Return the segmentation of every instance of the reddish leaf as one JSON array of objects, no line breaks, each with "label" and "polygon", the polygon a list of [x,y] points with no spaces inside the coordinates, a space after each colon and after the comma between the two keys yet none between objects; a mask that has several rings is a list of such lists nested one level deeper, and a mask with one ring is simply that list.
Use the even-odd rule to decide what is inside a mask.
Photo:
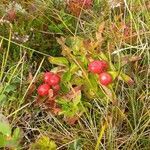
[{"label": "reddish leaf", "polygon": [[13,9],[12,9],[7,12],[7,16],[9,21],[12,22],[16,19],[16,11]]},{"label": "reddish leaf", "polygon": [[36,91],[36,85],[33,83],[30,87],[27,93],[27,96],[31,96],[33,93],[34,92]]},{"label": "reddish leaf", "polygon": [[47,98],[38,96],[35,98],[35,104],[34,102],[35,106],[39,105],[38,106],[42,104],[45,100]]},{"label": "reddish leaf", "polygon": [[75,117],[68,117],[64,119],[67,124],[71,125],[75,125],[79,119],[79,117],[77,116],[73,116]]},{"label": "reddish leaf", "polygon": [[52,101],[52,98],[51,100],[47,100],[45,103],[45,104],[49,110],[50,109],[57,107],[56,106],[55,97]]},{"label": "reddish leaf", "polygon": [[61,110],[59,107],[56,107],[52,109],[52,111],[55,115],[59,115],[59,114]]},{"label": "reddish leaf", "polygon": [[107,96],[112,103],[115,104],[117,103],[116,95],[115,95],[114,91],[113,91],[105,86],[101,85]]},{"label": "reddish leaf", "polygon": [[82,9],[90,9],[92,5],[92,0],[69,0],[68,5],[68,9],[73,15],[78,16],[79,16]]},{"label": "reddish leaf", "polygon": [[75,97],[77,97],[75,96],[79,93],[77,92],[81,92],[81,86],[77,86],[73,88],[72,88],[70,92],[65,95],[64,97],[70,100],[71,100]]}]

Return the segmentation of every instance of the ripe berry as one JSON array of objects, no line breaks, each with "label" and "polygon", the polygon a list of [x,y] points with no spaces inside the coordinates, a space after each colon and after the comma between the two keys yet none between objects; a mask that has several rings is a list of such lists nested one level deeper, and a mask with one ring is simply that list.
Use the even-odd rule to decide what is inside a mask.
[{"label": "ripe berry", "polygon": [[103,66],[103,70],[105,70],[106,71],[109,67],[109,65],[107,61],[103,60],[101,60],[101,62]]},{"label": "ripe berry", "polygon": [[48,95],[50,87],[48,84],[43,84],[39,86],[37,92],[38,90],[38,94],[41,96],[45,96]]},{"label": "ripe berry", "polygon": [[45,83],[49,83],[50,80],[52,75],[54,74],[51,72],[46,72],[44,75],[44,81]]},{"label": "ripe berry", "polygon": [[106,61],[102,60],[96,60],[92,62],[91,62],[88,67],[88,70],[92,72],[93,73],[97,73],[98,74],[104,72],[108,67],[108,63]]},{"label": "ripe berry", "polygon": [[53,74],[53,76],[52,74],[48,82],[49,85],[54,86],[58,84],[59,84],[60,80],[60,78],[57,74]]},{"label": "ripe berry", "polygon": [[99,75],[99,80],[101,84],[106,86],[110,84],[111,82],[112,84],[112,77],[109,73],[105,72],[104,72],[100,74]]}]

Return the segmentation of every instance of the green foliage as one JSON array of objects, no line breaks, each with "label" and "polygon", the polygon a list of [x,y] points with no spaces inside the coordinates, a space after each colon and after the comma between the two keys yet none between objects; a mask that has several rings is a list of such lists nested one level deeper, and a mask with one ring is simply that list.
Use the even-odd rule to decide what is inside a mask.
[{"label": "green foliage", "polygon": [[8,136],[12,135],[11,134],[11,130],[10,125],[3,122],[1,122],[0,125],[0,131],[3,135]]},{"label": "green foliage", "polygon": [[73,117],[82,112],[83,112],[83,109],[81,105],[81,91],[78,92],[73,95],[71,95],[73,98],[71,100],[66,98],[67,99],[60,98],[59,97],[57,101],[58,103],[61,107],[62,111],[59,113],[62,114],[65,116],[69,117]]},{"label": "green foliage", "polygon": [[[132,82],[132,79],[121,71],[117,71],[117,69],[114,64],[110,61],[109,60],[107,52],[106,54],[97,50],[99,47],[97,43],[98,43],[98,41],[93,39],[89,40],[86,40],[82,38],[78,37],[71,37],[66,39],[62,38],[61,38],[57,40],[60,45],[61,45],[62,49],[62,54],[64,57],[59,58],[59,61],[63,63],[65,59],[65,61],[67,65],[62,68],[63,73],[62,74],[62,85],[65,85],[68,89],[73,86],[82,86],[82,91],[85,96],[90,99],[93,98],[101,98],[106,99],[104,98],[109,97],[111,102],[112,100],[112,96],[109,96],[115,94],[112,87],[115,87],[115,81],[116,79],[120,79],[128,83],[129,83],[129,78]],[[98,80],[98,76],[94,74],[89,73],[88,71],[88,67],[87,67],[90,62],[90,59],[94,60],[95,59],[102,59],[107,60],[110,65],[110,69],[107,71],[112,75],[114,82],[111,86],[105,87],[105,88],[101,86]],[[63,64],[58,63],[58,58],[50,57],[49,59],[50,63],[52,63],[57,64],[60,68]],[[54,60],[56,61],[51,61]]]},{"label": "green foliage", "polygon": [[36,142],[31,144],[30,150],[36,150],[34,149],[39,150],[56,150],[57,146],[54,141],[50,140],[50,138],[46,136],[41,136]]},{"label": "green foliage", "polygon": [[68,146],[68,150],[82,150],[82,141],[79,139],[76,140]]},{"label": "green foliage", "polygon": [[[149,32],[150,24],[149,13],[150,4],[149,0],[132,0],[127,1],[119,0],[93,0],[92,8],[88,10],[83,10],[79,17],[73,16],[68,10],[68,6],[65,0],[21,0],[16,0],[15,3],[5,0],[1,0],[0,3],[0,98],[0,110],[9,116],[7,117],[12,121],[13,127],[9,124],[7,118],[0,115],[0,149],[29,149],[30,144],[33,150],[49,149],[50,150],[60,149],[79,150],[85,149],[94,150],[97,142],[100,149],[134,149],[138,150],[143,149],[147,150],[150,146],[149,133],[150,129],[149,124],[150,120],[149,109],[149,59],[149,47],[150,39]],[[53,114],[40,103],[40,109],[34,105],[36,100],[35,96],[36,90],[35,84],[40,81],[34,81],[30,84],[31,80],[41,71],[50,70],[53,66],[58,66],[52,70],[58,72],[61,76],[61,90],[60,94],[57,98],[57,103],[61,108],[58,114]],[[101,86],[98,81],[98,76],[88,72],[87,66],[92,59],[105,60],[109,62],[110,67],[108,71],[113,78],[114,82],[110,86],[106,87]],[[8,12],[8,8],[17,8],[15,20],[9,22]],[[63,119],[69,119],[73,119],[71,126],[67,126]],[[44,56],[51,56],[48,62],[40,63]],[[22,136],[20,128],[13,128],[21,124],[25,132]],[[76,116],[80,116],[82,114],[81,119],[76,125]],[[30,72],[33,76],[30,81],[27,79]],[[30,86],[33,90],[32,94],[28,95],[28,91],[31,91]],[[38,138],[39,134],[48,136]],[[59,39],[57,43],[57,39],[61,36],[66,37]],[[25,140],[20,143],[23,135]],[[135,59],[137,55],[141,59]],[[36,143],[30,143],[36,139]],[[106,127],[104,131],[105,122],[106,120]],[[60,114],[64,116],[57,116]]]},{"label": "green foliage", "polygon": [[6,118],[1,113],[0,115],[0,148],[6,148],[4,147],[13,148],[19,148],[19,144],[21,140],[21,132],[19,128],[17,128],[12,132],[11,126],[10,125]]},{"label": "green foliage", "polygon": [[67,71],[63,74],[62,79],[62,80],[64,83],[68,83],[71,79],[72,75],[70,71],[71,70]]},{"label": "green foliage", "polygon": [[49,57],[49,59],[50,63],[61,66],[68,66],[69,63],[68,62],[66,58],[62,57]]},{"label": "green foliage", "polygon": [[5,94],[1,94],[0,97],[0,102],[5,101],[7,100],[7,96]]}]

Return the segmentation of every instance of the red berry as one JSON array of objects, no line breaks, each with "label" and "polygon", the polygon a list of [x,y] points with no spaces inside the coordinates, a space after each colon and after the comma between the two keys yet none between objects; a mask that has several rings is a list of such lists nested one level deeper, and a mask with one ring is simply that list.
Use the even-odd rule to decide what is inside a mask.
[{"label": "red berry", "polygon": [[38,90],[38,94],[41,96],[45,96],[48,95],[50,87],[48,84],[43,84],[39,86],[37,92]]},{"label": "red berry", "polygon": [[108,63],[106,61],[102,60],[96,60],[92,62],[91,62],[88,67],[89,71],[91,71],[93,73],[97,73],[97,74],[101,73],[107,69],[108,67]]},{"label": "red berry", "polygon": [[102,66],[103,64],[103,69],[106,71],[109,67],[109,65],[107,61],[103,60],[101,60]]},{"label": "red berry", "polygon": [[53,90],[56,92],[58,92],[60,89],[60,85],[57,84],[57,85],[52,86]]},{"label": "red berry", "polygon": [[50,80],[52,75],[54,74],[51,72],[46,72],[44,75],[44,81],[45,83],[49,83]]},{"label": "red berry", "polygon": [[100,74],[99,75],[99,80],[101,84],[106,86],[111,83],[112,83],[112,77],[109,73],[105,72],[104,72]]},{"label": "red berry", "polygon": [[48,84],[53,86],[59,84],[60,80],[60,77],[56,74],[55,74],[51,75],[51,76],[48,83],[50,83]]}]

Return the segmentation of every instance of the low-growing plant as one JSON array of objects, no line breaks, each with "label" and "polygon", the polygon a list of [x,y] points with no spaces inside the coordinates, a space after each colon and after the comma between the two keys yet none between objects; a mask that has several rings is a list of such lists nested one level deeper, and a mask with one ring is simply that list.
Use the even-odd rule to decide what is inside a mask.
[{"label": "low-growing plant", "polygon": [[4,115],[0,114],[0,148],[6,148],[6,147],[10,149],[15,149],[19,148],[19,144],[21,140],[22,135],[20,130],[21,129],[17,128],[12,131],[12,129],[7,119]]},{"label": "low-growing plant", "polygon": [[29,149],[30,150],[56,150],[57,146],[54,141],[50,140],[50,138],[46,136],[42,136],[38,138],[35,143],[31,143],[31,145]]},{"label": "low-growing plant", "polygon": [[[49,57],[50,63],[56,65],[51,71],[44,74],[44,81],[49,84],[43,84],[47,87],[42,91],[47,91],[46,94],[41,94],[38,89],[39,96],[47,96],[45,104],[52,109],[49,109],[59,115],[63,115],[66,121],[70,123],[70,124],[74,124],[87,108],[84,108],[84,104],[92,99],[97,98],[100,100],[102,105],[105,106],[111,102],[114,104],[118,101],[114,91],[116,82],[117,83],[119,79],[128,84],[132,84],[134,82],[130,77],[120,70],[117,69],[116,64],[112,62],[109,53],[100,50],[99,43],[99,39],[92,39],[86,40],[79,37],[70,37],[65,39],[61,37],[57,39],[58,43],[62,46],[62,57]],[[45,85],[52,86],[51,79],[55,83],[60,85],[60,90],[55,94],[52,88]],[[44,98],[38,97],[38,101],[39,100]],[[57,76],[54,78],[53,76]],[[42,84],[39,88],[41,88]]]}]

